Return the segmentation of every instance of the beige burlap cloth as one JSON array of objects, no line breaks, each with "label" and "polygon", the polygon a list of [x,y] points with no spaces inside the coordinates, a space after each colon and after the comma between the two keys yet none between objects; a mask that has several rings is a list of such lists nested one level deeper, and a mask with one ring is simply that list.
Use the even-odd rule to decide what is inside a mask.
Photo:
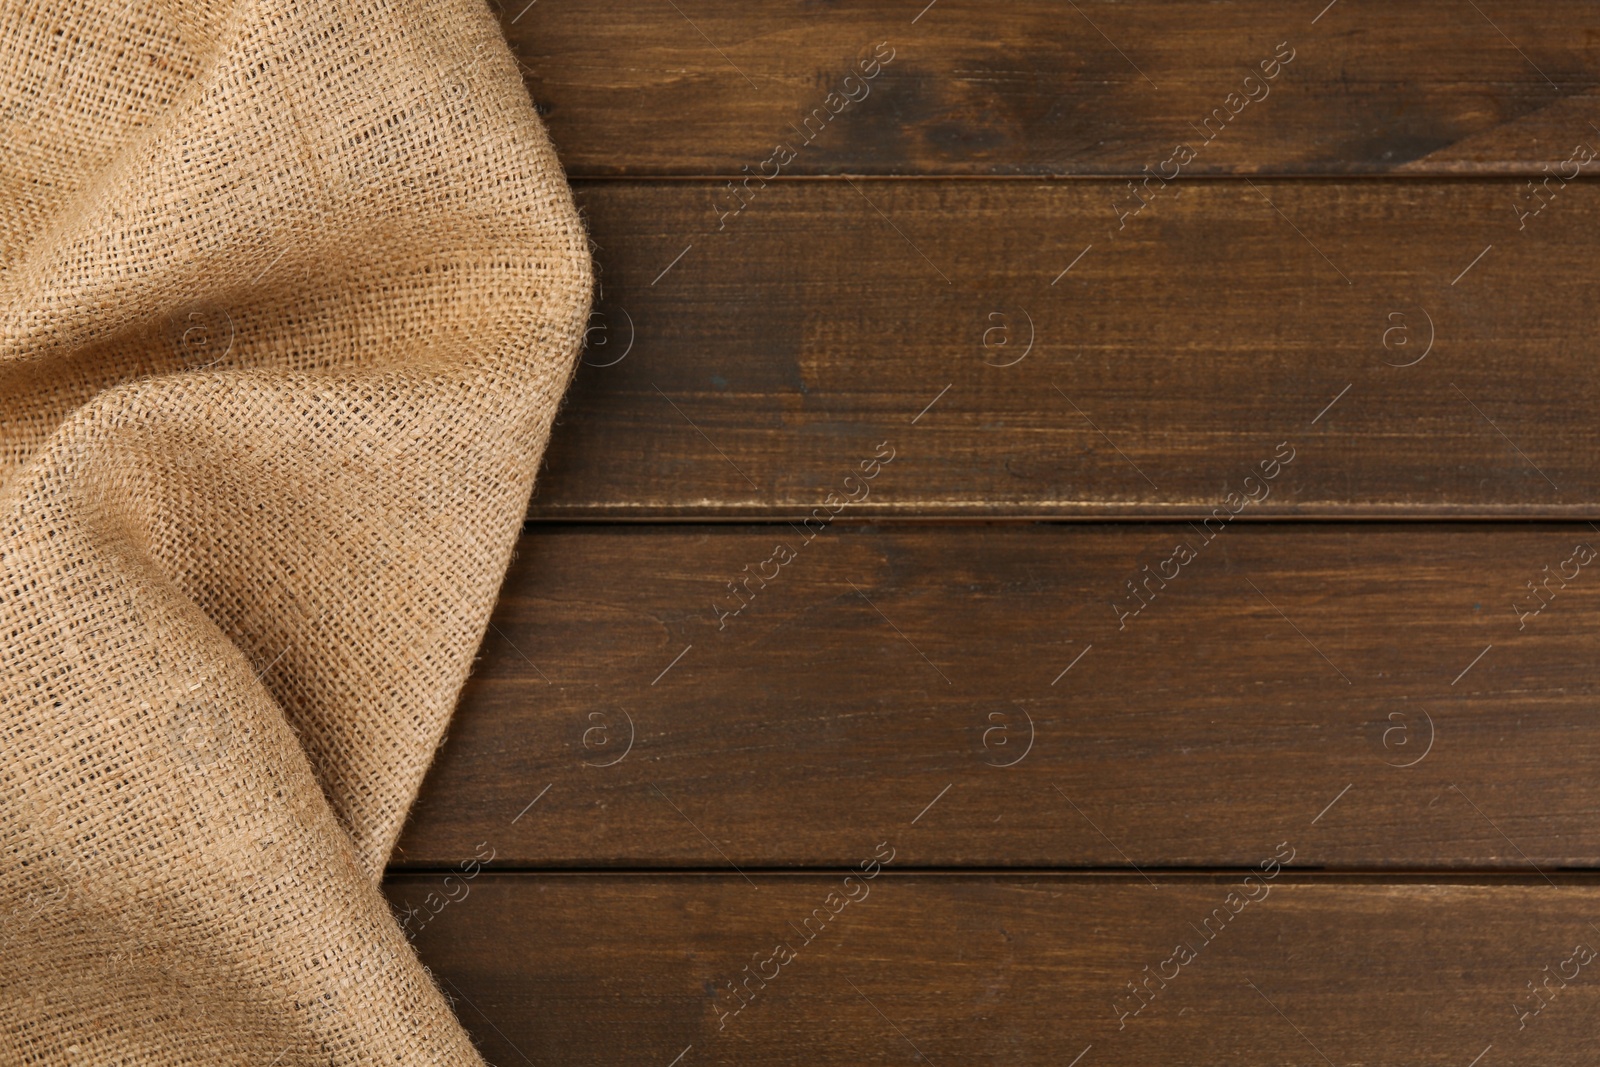
[{"label": "beige burlap cloth", "polygon": [[396,924],[376,884],[465,678],[509,559],[551,421],[582,339],[591,282],[587,243],[556,159],[484,0],[0,0],[0,794],[0,1064],[182,1065],[479,1064],[481,1060]]}]

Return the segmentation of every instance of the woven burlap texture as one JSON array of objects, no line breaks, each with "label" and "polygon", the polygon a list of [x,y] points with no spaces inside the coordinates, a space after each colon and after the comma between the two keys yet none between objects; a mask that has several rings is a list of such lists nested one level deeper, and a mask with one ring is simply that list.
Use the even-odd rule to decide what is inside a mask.
[{"label": "woven burlap texture", "polygon": [[550,426],[582,341],[591,287],[588,245],[557,161],[493,15],[479,0],[0,0],[0,800],[0,1064],[178,1065],[478,1064],[482,1062],[380,896],[378,880],[471,665],[517,536]]}]

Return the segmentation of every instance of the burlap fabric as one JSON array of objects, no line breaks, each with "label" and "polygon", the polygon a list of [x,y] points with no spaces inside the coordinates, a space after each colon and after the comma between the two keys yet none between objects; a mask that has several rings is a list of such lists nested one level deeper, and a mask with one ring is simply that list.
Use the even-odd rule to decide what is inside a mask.
[{"label": "burlap fabric", "polygon": [[0,819],[0,1064],[480,1064],[480,1059],[379,895],[377,881],[465,678],[511,553],[554,411],[582,340],[591,282],[586,240],[555,158],[490,11],[473,0],[0,0]]}]

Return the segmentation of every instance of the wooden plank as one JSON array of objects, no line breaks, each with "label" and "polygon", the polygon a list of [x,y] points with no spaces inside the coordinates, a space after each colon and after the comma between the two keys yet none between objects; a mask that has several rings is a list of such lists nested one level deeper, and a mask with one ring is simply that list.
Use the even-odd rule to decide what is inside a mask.
[{"label": "wooden plank", "polygon": [[1600,382],[1593,374],[1589,278],[1600,272],[1600,186],[1574,181],[1530,217],[1516,182],[1204,182],[1154,193],[1141,212],[1114,183],[925,181],[773,185],[719,232],[709,183],[596,183],[581,190],[599,250],[604,291],[588,354],[564,409],[534,503],[534,517],[805,516],[885,441],[897,457],[855,514],[1191,517],[1208,513],[1247,467],[1287,439],[1304,455],[1294,474],[1250,516],[1416,517],[1595,516],[1600,498]]},{"label": "wooden plank", "polygon": [[933,866],[1163,867],[1247,865],[1266,843],[1293,837],[1304,865],[1334,868],[1543,868],[1600,866],[1593,769],[1600,752],[1593,714],[1600,691],[1600,583],[1591,554],[1600,537],[1590,525],[1260,524],[849,526],[842,517],[810,538],[792,526],[538,527],[524,538],[476,670],[402,841],[396,867],[454,865],[486,842],[505,864],[542,867],[839,865],[853,862],[858,839],[878,840],[915,821],[899,862]]},{"label": "wooden plank", "polygon": [[1582,0],[1523,5],[1501,0],[1419,2],[1214,0],[1017,0],[1001,5],[945,0],[854,5],[799,4],[769,0],[573,0],[542,4],[502,0],[503,24],[566,165],[574,175],[822,174],[1127,175],[1158,164],[1180,143],[1197,148],[1187,174],[1537,173],[1580,139],[1591,143],[1600,58],[1600,9]]},{"label": "wooden plank", "polygon": [[[1099,1067],[1117,1064],[1340,1065],[1592,1065],[1600,1048],[1594,1025],[1600,992],[1594,973],[1600,891],[1595,885],[1354,885],[1269,879],[1163,879],[1162,886],[1053,877],[897,875],[890,870],[845,884],[845,872],[743,881],[737,876],[481,876],[455,886],[456,897],[420,930],[417,946],[492,1063],[673,1064],[985,1064]],[[406,877],[387,886],[396,906],[425,899],[439,881]],[[868,859],[882,839],[842,828],[841,845]],[[887,847],[896,849],[912,832],[901,826]],[[741,1001],[727,985],[749,983]]]}]

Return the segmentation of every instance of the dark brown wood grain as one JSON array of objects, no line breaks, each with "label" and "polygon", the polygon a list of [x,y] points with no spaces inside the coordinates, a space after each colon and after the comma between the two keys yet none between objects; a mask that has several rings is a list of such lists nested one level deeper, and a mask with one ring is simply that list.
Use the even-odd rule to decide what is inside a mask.
[{"label": "dark brown wood grain", "polygon": [[601,288],[583,366],[561,412],[522,541],[474,673],[384,885],[421,954],[494,1064],[610,1064],[1424,1064],[1593,1064],[1600,915],[1596,708],[1600,702],[1600,389],[1592,369],[1600,128],[1600,5],[1499,0],[1047,0],[797,4],[762,0],[496,0],[504,27],[576,190],[594,241]]},{"label": "dark brown wood grain", "polygon": [[[499,1064],[806,1064],[1151,1065],[1457,1065],[1522,1063],[1588,1065],[1600,1054],[1594,1023],[1600,992],[1594,972],[1600,892],[1594,885],[1354,885],[1268,880],[1169,878],[1159,884],[1052,877],[900,875],[890,868],[869,881],[823,872],[797,877],[680,876],[480,876],[447,888],[438,878],[393,878],[386,889],[397,907],[417,906],[433,891],[457,897],[429,918],[416,939],[421,953],[491,1062]],[[841,830],[841,846],[867,860],[883,840],[860,830]],[[902,829],[886,844],[893,850],[911,835]]]},{"label": "dark brown wood grain", "polygon": [[710,183],[596,183],[580,190],[598,247],[603,293],[586,361],[564,406],[534,502],[535,517],[806,516],[882,441],[898,451],[894,466],[855,511],[878,516],[1192,517],[1210,512],[1229,483],[1278,442],[1291,439],[1305,455],[1295,477],[1251,516],[1416,517],[1594,516],[1600,509],[1600,383],[1593,374],[1592,278],[1599,270],[1600,185],[1555,183],[1539,214],[1527,215],[1526,182],[1176,182],[1128,217],[1136,201],[1112,182],[851,182],[773,185],[719,232]]},{"label": "dark brown wood grain", "polygon": [[[1594,143],[1595,89],[1600,83],[1600,8],[1583,0],[1518,5],[1507,0],[1336,0],[1138,0],[1013,0],[1004,4],[949,0],[854,4],[735,0],[500,0],[503,24],[567,167],[574,175],[656,175],[827,174],[1126,175],[1159,165],[1179,143],[1197,148],[1189,174],[1537,173],[1579,141]],[[1261,62],[1292,54],[1273,79],[1261,79]],[[861,67],[876,52],[890,61]]]},{"label": "dark brown wood grain", "polygon": [[[1299,843],[1298,865],[1333,868],[1540,869],[1600,866],[1594,770],[1600,751],[1594,711],[1600,696],[1600,535],[1589,525],[1183,523],[1147,525],[856,526],[844,515],[826,527],[546,526],[524,536],[480,660],[394,860],[396,867],[454,865],[486,842],[502,865],[541,867],[747,867],[852,863],[859,841],[894,836],[908,865],[1162,868],[1245,864],[1285,836]],[[1314,460],[1308,449],[1264,484],[1285,492]]]}]

